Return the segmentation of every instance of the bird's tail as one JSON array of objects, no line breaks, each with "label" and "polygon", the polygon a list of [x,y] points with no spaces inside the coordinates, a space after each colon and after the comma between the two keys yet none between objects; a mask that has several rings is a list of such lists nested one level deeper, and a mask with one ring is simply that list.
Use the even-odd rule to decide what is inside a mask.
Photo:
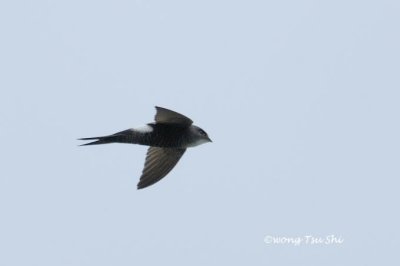
[{"label": "bird's tail", "polygon": [[130,130],[125,130],[112,135],[99,137],[98,137],[81,138],[77,140],[95,140],[95,141],[87,143],[81,145],[79,146],[94,145],[102,144],[115,143],[129,143],[131,138],[132,131]]},{"label": "bird's tail", "polygon": [[77,140],[97,140],[95,141],[79,145],[80,146],[92,145],[103,144],[111,143],[114,141],[112,141],[106,137],[93,137],[89,138],[81,138]]}]

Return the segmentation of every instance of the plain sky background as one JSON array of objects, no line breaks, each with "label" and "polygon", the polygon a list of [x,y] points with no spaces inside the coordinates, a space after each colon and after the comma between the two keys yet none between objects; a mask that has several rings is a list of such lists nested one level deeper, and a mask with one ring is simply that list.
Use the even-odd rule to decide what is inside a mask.
[{"label": "plain sky background", "polygon": [[[399,265],[399,229],[400,91],[400,1],[129,1],[1,1],[0,6],[0,257],[1,266],[108,265]],[[103,135],[152,122],[156,105],[172,109],[191,117],[215,142],[190,149],[167,177],[152,187],[138,191],[136,185],[141,173],[147,147],[118,144],[79,148],[77,138]],[[342,245],[315,245],[265,244],[265,235],[293,237],[309,235],[324,237],[332,233],[345,239]]]}]

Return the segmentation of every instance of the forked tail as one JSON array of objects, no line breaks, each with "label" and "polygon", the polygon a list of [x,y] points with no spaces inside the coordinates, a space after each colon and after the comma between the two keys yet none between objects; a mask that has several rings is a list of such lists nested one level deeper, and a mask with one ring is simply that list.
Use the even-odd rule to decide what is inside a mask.
[{"label": "forked tail", "polygon": [[99,137],[81,138],[77,140],[95,140],[95,141],[87,143],[78,146],[95,145],[101,144],[116,143],[132,143],[131,138],[132,140],[132,130],[125,130],[112,135]]},{"label": "forked tail", "polygon": [[113,140],[112,136],[108,136],[104,137],[99,137],[83,138],[77,139],[80,140],[97,140],[92,142],[91,142],[79,145],[80,146],[92,145],[105,144],[116,142],[117,141]]}]

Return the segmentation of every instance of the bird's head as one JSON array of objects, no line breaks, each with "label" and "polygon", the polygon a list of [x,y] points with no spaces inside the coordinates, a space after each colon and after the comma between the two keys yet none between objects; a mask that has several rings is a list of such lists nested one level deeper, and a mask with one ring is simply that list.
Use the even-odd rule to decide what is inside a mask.
[{"label": "bird's head", "polygon": [[194,147],[208,142],[212,142],[208,135],[204,130],[197,126],[193,125],[190,128],[192,134],[193,140],[190,146]]}]

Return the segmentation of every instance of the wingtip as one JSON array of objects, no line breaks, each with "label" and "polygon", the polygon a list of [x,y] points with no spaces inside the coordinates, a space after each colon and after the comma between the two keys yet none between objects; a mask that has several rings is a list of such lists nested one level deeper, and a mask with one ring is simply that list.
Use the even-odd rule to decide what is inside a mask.
[{"label": "wingtip", "polygon": [[140,190],[147,187],[149,185],[144,184],[144,183],[139,181],[137,185],[137,190]]},{"label": "wingtip", "polygon": [[150,186],[154,185],[156,182],[154,183],[148,183],[141,181],[139,181],[137,185],[137,190],[141,190]]}]

